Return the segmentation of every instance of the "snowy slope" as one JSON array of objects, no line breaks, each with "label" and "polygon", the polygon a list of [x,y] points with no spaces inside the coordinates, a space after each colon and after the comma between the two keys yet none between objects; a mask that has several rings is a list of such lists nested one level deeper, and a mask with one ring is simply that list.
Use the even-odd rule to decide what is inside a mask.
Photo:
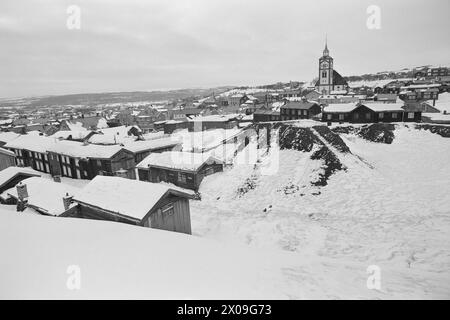
[{"label": "snowy slope", "polygon": [[[181,234],[111,222],[41,216],[14,212],[0,209],[0,235],[2,258],[0,262],[0,298],[34,299],[57,298],[62,299],[105,298],[202,299],[235,299],[368,298],[394,298],[445,297],[448,288],[435,273],[419,273],[413,268],[401,273],[388,267],[383,269],[383,286],[381,291],[368,290],[366,286],[366,265],[352,261],[343,263],[329,259],[278,251],[253,249],[240,245],[233,245]],[[80,271],[80,290],[70,290],[67,285],[72,275],[70,266],[77,266]],[[425,275],[427,287],[433,286],[433,291],[424,294],[420,288],[412,288],[408,285],[411,278],[421,280]]]},{"label": "snowy slope", "polygon": [[[264,175],[251,164],[236,166],[232,169],[205,179],[200,189],[202,201],[192,203],[193,229],[196,234],[205,237],[248,244],[255,247],[293,251],[301,256],[308,254],[314,259],[329,258],[345,265],[357,262],[368,265],[375,264],[383,268],[394,268],[403,278],[412,272],[417,272],[418,276],[408,279],[409,295],[450,297],[450,212],[450,172],[448,162],[450,155],[450,141],[437,135],[398,125],[394,133],[396,137],[391,145],[369,142],[353,135],[341,135],[353,153],[349,154],[336,153],[348,170],[338,172],[331,177],[326,187],[318,188],[307,185],[321,164],[309,159],[308,153],[291,150],[279,150],[279,168],[274,175]],[[236,192],[249,176],[256,187],[241,196]],[[391,287],[391,293],[398,293],[397,288]],[[440,284],[433,282],[435,278],[440,280]]]}]

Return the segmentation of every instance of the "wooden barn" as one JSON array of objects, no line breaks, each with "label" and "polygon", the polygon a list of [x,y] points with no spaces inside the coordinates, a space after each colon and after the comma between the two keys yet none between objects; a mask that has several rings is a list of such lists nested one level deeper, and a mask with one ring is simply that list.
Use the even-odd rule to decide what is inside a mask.
[{"label": "wooden barn", "polygon": [[142,181],[147,181],[156,183],[161,181],[168,182],[181,187],[197,191],[204,177],[219,171],[223,171],[223,162],[209,155],[201,153],[182,152],[172,151],[173,152],[152,153],[137,165],[138,179]]},{"label": "wooden barn", "polygon": [[97,176],[73,198],[74,205],[60,216],[113,221],[137,225],[164,230],[191,234],[191,226],[189,200],[193,198],[193,193],[184,191],[164,185],[114,177]]},{"label": "wooden barn", "polygon": [[13,151],[5,149],[0,147],[0,170],[2,170],[11,166],[15,166],[15,154]]},{"label": "wooden barn", "polygon": [[320,114],[321,108],[319,104],[315,102],[301,101],[296,102],[289,102],[284,105],[280,107],[280,114],[281,120],[290,120],[305,119],[309,119],[315,115]]}]

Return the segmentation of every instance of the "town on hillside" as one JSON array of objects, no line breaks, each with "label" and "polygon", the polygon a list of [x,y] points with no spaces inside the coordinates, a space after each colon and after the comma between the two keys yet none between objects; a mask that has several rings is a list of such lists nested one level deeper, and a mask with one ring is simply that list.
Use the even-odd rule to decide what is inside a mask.
[{"label": "town on hillside", "polygon": [[[335,68],[334,60],[326,43],[322,55],[318,60],[318,77],[311,85],[296,83],[279,89],[237,88],[199,98],[188,98],[162,102],[138,102],[67,106],[40,106],[11,110],[3,109],[0,139],[1,175],[1,203],[16,206],[18,211],[30,210],[39,214],[115,221],[191,234],[189,202],[201,199],[200,186],[204,178],[233,166],[236,156],[249,145],[255,134],[260,144],[260,130],[269,124],[295,125],[297,121],[308,120],[308,126],[326,126],[354,124],[408,123],[433,125],[450,124],[450,81],[449,68],[420,69],[415,78],[391,79],[362,83],[349,83]],[[88,181],[81,190],[74,189],[67,179]],[[450,136],[448,129],[443,135]]]},{"label": "town on hillside", "polygon": [[[229,85],[195,88],[194,77],[207,77],[200,67],[192,75],[192,88],[140,91],[97,92],[0,98],[0,299],[338,299],[449,299],[450,227],[450,65],[427,65],[369,74],[347,74],[340,58],[347,54],[329,34],[313,49],[316,58],[301,62],[314,67],[313,76],[282,81],[255,85]],[[178,36],[150,40],[136,31],[133,36],[114,28],[102,28],[89,21],[90,42],[127,39],[127,54],[135,53],[134,42],[147,41],[171,48],[161,60],[161,70],[169,74],[174,69],[191,70],[191,63],[167,65],[163,62],[180,53],[195,61],[211,48],[189,39],[190,53],[170,44]],[[138,72],[125,66],[133,59],[124,56],[120,67],[93,50],[89,53],[108,64],[107,77]],[[243,52],[253,29],[240,26],[238,37]],[[233,44],[225,50],[213,50],[214,59],[228,60]],[[0,35],[16,25],[0,15]],[[84,67],[89,80],[94,82],[102,64],[97,68]],[[237,78],[249,71],[238,62],[231,72]],[[275,52],[282,61],[283,47],[261,52],[261,57]],[[283,63],[260,71],[264,73],[285,67]],[[266,23],[276,14],[260,12]],[[218,66],[208,60],[208,73]],[[226,41],[219,38],[207,39],[212,43]],[[180,23],[180,29],[189,28],[188,23]],[[62,63],[70,64],[71,54]]]}]

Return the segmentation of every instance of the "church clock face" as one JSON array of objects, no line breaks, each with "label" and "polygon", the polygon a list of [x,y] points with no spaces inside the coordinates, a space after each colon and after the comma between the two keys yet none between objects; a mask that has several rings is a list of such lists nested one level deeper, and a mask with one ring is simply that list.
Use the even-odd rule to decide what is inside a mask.
[{"label": "church clock face", "polygon": [[322,68],[325,68],[323,69],[328,68],[328,66],[329,66],[327,62],[323,62],[322,64]]}]

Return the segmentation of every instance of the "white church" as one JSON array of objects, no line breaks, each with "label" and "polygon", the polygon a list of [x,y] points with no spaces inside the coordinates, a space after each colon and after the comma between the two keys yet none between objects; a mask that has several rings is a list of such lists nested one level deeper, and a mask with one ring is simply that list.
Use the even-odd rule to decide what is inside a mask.
[{"label": "white church", "polygon": [[327,95],[334,91],[344,91],[348,90],[348,83],[337,71],[333,69],[333,58],[329,55],[329,51],[326,42],[322,57],[319,58],[319,78],[315,85],[315,90],[324,95]]}]

